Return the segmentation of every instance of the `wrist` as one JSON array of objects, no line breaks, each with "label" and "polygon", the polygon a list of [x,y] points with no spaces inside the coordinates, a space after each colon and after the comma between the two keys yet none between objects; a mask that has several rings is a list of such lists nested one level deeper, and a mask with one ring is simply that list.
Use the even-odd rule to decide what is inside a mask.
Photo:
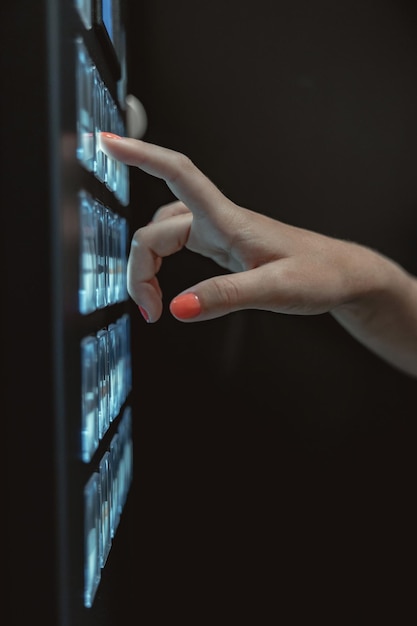
[{"label": "wrist", "polygon": [[370,316],[376,311],[391,305],[395,305],[396,299],[403,299],[410,286],[410,280],[414,279],[400,266],[390,259],[371,249],[352,243],[352,248],[349,252],[350,263],[347,269],[345,278],[347,287],[341,301],[331,312],[335,317],[352,316]]}]

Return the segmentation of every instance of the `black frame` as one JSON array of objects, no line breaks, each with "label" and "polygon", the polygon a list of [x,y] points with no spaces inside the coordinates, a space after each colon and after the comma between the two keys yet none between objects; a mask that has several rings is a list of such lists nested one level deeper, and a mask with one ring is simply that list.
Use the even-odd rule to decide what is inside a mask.
[{"label": "black frame", "polygon": [[[99,68],[107,69],[102,48],[85,28],[72,0],[42,0],[43,11],[39,11],[39,3],[27,3],[27,11],[21,12],[21,2],[13,3],[8,11],[7,34],[1,40],[17,46],[3,68],[5,84],[16,84],[17,93],[31,93],[30,107],[26,107],[24,98],[14,97],[8,101],[2,132],[3,145],[7,147],[7,158],[2,159],[2,199],[11,210],[5,211],[5,257],[7,264],[3,312],[5,380],[2,406],[7,408],[4,450],[8,455],[6,463],[6,542],[7,601],[13,624],[31,623],[34,613],[42,616],[43,623],[58,626],[110,626],[128,621],[135,606],[131,558],[134,533],[133,502],[127,500],[92,607],[84,605],[84,487],[92,471],[96,471],[101,457],[101,451],[87,464],[80,459],[80,339],[118,319],[122,313],[131,311],[132,304],[125,301],[83,316],[78,312],[79,226],[78,196],[80,189],[85,189],[110,208],[130,219],[129,207],[121,207],[110,191],[76,160],[75,41],[81,35],[87,39]],[[100,447],[104,453],[121,420],[118,415]],[[38,306],[35,322],[28,315],[28,303]],[[112,94],[116,92],[115,80],[106,74],[106,83]]]}]

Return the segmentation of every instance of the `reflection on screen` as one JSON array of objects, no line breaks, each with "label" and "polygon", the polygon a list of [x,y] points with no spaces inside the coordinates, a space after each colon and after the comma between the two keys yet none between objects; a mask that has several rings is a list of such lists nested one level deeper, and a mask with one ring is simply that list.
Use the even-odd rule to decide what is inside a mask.
[{"label": "reflection on screen", "polygon": [[105,26],[110,38],[114,45],[114,36],[113,21],[112,0],[102,0],[102,20]]}]

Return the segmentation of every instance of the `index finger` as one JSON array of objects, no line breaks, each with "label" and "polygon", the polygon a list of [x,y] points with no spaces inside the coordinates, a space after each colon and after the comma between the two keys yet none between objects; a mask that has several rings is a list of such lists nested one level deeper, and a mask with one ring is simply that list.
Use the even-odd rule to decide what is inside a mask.
[{"label": "index finger", "polygon": [[111,157],[128,165],[136,166],[145,172],[164,180],[176,197],[187,205],[193,213],[213,213],[225,198],[218,188],[196,167],[188,157],[181,153],[137,139],[120,137],[111,133],[100,133],[100,141],[102,150]]}]

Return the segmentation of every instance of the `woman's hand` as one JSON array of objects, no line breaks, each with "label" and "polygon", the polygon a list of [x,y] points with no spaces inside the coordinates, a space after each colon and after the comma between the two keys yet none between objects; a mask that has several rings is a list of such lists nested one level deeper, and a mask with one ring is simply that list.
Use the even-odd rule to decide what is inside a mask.
[{"label": "woman's hand", "polygon": [[[185,156],[170,150],[133,139],[115,139],[103,133],[102,145],[108,154],[164,180],[179,200],[160,208],[154,216],[152,222],[136,231],[132,242],[128,266],[128,287],[130,295],[148,315],[148,321],[157,322],[162,312],[162,299],[157,277],[163,258],[173,254],[184,247],[212,259],[231,273],[211,278],[189,288],[175,299],[171,307],[173,314],[180,319],[199,321],[215,318],[237,310],[250,308],[297,314],[316,314],[326,312],[354,297],[366,288],[363,272],[364,261],[357,258],[371,254],[352,245],[288,225],[241,207],[226,198],[206,176]],[[196,302],[185,319],[180,304],[186,294],[192,294]],[[356,270],[358,275],[354,285],[351,277]]]},{"label": "woman's hand", "polygon": [[137,230],[133,237],[128,263],[128,291],[147,321],[154,322],[160,318],[162,311],[162,295],[157,276],[164,258],[185,248],[210,258],[228,271],[224,275],[216,276],[191,286],[176,297],[170,304],[171,313],[181,321],[200,321],[212,319],[243,309],[258,309],[287,314],[311,315],[329,312],[357,339],[394,364],[417,375],[417,281],[392,261],[365,247],[292,226],[239,206],[224,196],[214,184],[185,156],[174,151],[138,140],[101,133],[102,149],[110,156],[164,180],[178,200],[160,208],[149,224]]}]

